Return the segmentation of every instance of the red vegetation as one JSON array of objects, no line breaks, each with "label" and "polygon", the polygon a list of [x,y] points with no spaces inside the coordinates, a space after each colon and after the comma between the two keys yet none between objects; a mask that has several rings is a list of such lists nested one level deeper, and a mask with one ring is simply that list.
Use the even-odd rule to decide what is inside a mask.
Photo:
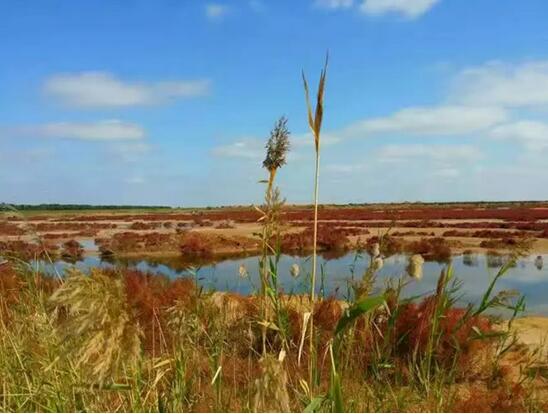
[{"label": "red vegetation", "polygon": [[[473,328],[485,333],[492,332],[491,323],[484,317],[474,317],[463,323],[462,319],[466,312],[464,309],[453,308],[448,310],[439,320],[441,335],[435,351],[435,357],[439,362],[448,366],[453,363],[454,355],[460,356],[459,364],[472,364],[480,349],[486,346],[486,341],[473,339],[477,336]],[[420,304],[413,303],[401,306],[396,324],[396,334],[397,354],[401,357],[411,357],[415,350],[421,353],[427,352],[427,345],[431,335],[433,317],[436,304],[437,296],[427,298]]]},{"label": "red vegetation", "polygon": [[122,232],[120,233],[116,233],[109,238],[100,238],[95,240],[101,253],[106,253],[108,252],[117,253],[140,252],[147,253],[164,250],[173,250],[177,244],[174,240],[174,235],[159,233],[150,233],[142,234],[131,232]]},{"label": "red vegetation", "polygon": [[493,389],[485,387],[484,385],[479,384],[470,388],[467,396],[456,401],[451,411],[454,412],[479,413],[486,412],[525,412],[529,411],[526,402],[526,390],[521,384],[503,384],[503,386]]},{"label": "red vegetation", "polygon": [[40,235],[40,239],[41,238],[45,240],[53,240],[73,238],[80,237],[92,237],[96,236],[98,232],[95,230],[88,230],[86,231],[75,232],[67,233],[45,233]]},{"label": "red vegetation", "polygon": [[404,252],[404,244],[403,240],[398,238],[391,235],[386,235],[381,240],[378,236],[374,236],[368,239],[366,246],[366,250],[370,253],[372,252],[372,248],[375,243],[379,243],[381,250],[381,254],[387,257]]},{"label": "red vegetation", "polygon": [[75,262],[82,259],[84,250],[81,244],[75,240],[70,240],[62,244],[63,248],[61,252],[61,257],[65,260],[71,262]]},{"label": "red vegetation", "polygon": [[136,222],[134,222],[130,225],[130,229],[135,230],[148,230],[155,229],[161,227],[162,223],[147,223],[140,221]]},{"label": "red vegetation", "polygon": [[19,296],[22,283],[21,279],[18,277],[16,273],[8,263],[0,265],[0,319],[5,319],[9,314],[8,309],[19,301]]},{"label": "red vegetation", "polygon": [[518,241],[512,238],[504,238],[502,239],[495,239],[485,240],[481,241],[479,246],[483,248],[492,249],[505,249],[513,247],[518,245],[519,243]]},{"label": "red vegetation", "polygon": [[105,229],[109,229],[116,228],[118,225],[111,223],[89,223],[81,222],[77,223],[71,222],[40,222],[32,225],[34,230],[37,232],[66,231],[95,231]]},{"label": "red vegetation", "polygon": [[180,245],[180,250],[182,255],[186,256],[209,257],[213,255],[213,249],[211,244],[202,234],[194,232],[190,232],[185,235]]},{"label": "red vegetation", "polygon": [[24,230],[17,225],[11,223],[5,222],[0,222],[0,235],[20,235],[24,234]]},{"label": "red vegetation", "polygon": [[452,252],[448,241],[441,237],[423,238],[416,240],[407,241],[390,235],[386,235],[381,240],[376,236],[369,238],[367,242],[366,249],[371,253],[372,246],[376,243],[380,243],[382,254],[387,257],[396,254],[406,253],[413,254],[421,254],[425,259],[443,262],[448,261],[451,257]]},{"label": "red vegetation", "polygon": [[0,319],[6,322],[10,322],[9,317],[12,313],[7,311],[13,306],[16,306],[21,300],[21,292],[26,284],[32,283],[33,287],[40,289],[47,293],[52,293],[59,285],[59,280],[49,277],[44,277],[39,274],[28,275],[28,278],[22,278],[20,274],[13,268],[11,262],[0,264]]},{"label": "red vegetation", "polygon": [[29,243],[19,240],[14,241],[6,241],[4,242],[0,241],[0,251],[4,257],[8,257],[12,256],[27,261],[38,259],[49,258],[55,257],[57,251],[57,247],[52,245],[44,244]]},{"label": "red vegetation", "polygon": [[417,241],[408,242],[405,248],[406,251],[413,254],[420,254],[427,260],[434,260],[444,262],[449,261],[452,253],[451,248],[445,238],[437,237],[433,238],[423,238]]},{"label": "red vegetation", "polygon": [[135,270],[123,270],[123,276],[126,289],[127,299],[133,310],[139,324],[145,333],[144,344],[145,350],[154,354],[158,354],[168,346],[171,346],[171,331],[166,324],[167,310],[177,303],[189,307],[195,299],[196,287],[193,281],[189,279],[181,278],[172,281],[165,277]]},{"label": "red vegetation", "polygon": [[[510,203],[505,205],[484,204],[485,206],[478,204],[428,205],[373,206],[354,207],[320,206],[320,220],[371,221],[394,221],[413,220],[427,223],[433,220],[448,220],[452,219],[465,220],[496,219],[511,222],[533,222],[544,219],[548,219],[548,205],[539,203],[527,204]],[[62,218],[63,221],[163,221],[167,219],[181,221],[204,220],[217,221],[230,219],[236,222],[255,222],[261,216],[253,208],[221,208],[223,209],[204,210],[194,213],[178,213],[120,214],[83,215]],[[290,221],[313,221],[313,215],[311,207],[287,207],[283,213],[283,219]],[[422,225],[422,227],[430,227],[430,223]],[[47,217],[41,216],[42,221]],[[33,221],[39,218],[33,217]]]},{"label": "red vegetation", "polygon": [[[332,250],[337,251],[342,251],[348,249],[350,243],[346,232],[343,230],[335,228],[329,228],[326,226],[318,226],[318,232],[317,243],[318,251],[328,251]],[[310,252],[313,247],[313,232],[312,228],[307,228],[299,233],[286,233],[282,235],[280,242],[281,251],[285,253],[292,253],[296,252],[303,253]]]}]

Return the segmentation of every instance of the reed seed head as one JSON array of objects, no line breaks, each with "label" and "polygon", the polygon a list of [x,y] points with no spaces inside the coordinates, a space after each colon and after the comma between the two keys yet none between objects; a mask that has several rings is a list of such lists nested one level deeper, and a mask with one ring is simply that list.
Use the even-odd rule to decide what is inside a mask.
[{"label": "reed seed head", "polygon": [[373,258],[380,256],[380,244],[378,243],[374,243],[372,247],[371,254]]},{"label": "reed seed head", "polygon": [[383,267],[384,263],[382,257],[378,256],[374,258],[372,262],[372,268],[374,271],[378,271],[379,270]]},{"label": "reed seed head", "polygon": [[408,274],[413,278],[418,280],[422,279],[423,273],[423,267],[424,261],[423,257],[419,254],[415,254],[410,257],[407,269]]},{"label": "reed seed head", "polygon": [[303,71],[302,75],[305,93],[305,97],[307,108],[309,126],[313,135],[316,153],[319,154],[320,146],[320,134],[323,117],[324,105],[323,107],[325,84],[328,62],[328,54],[326,54],[326,58],[323,70],[322,70],[318,87],[317,98],[315,110],[314,111],[310,102],[308,82]]},{"label": "reed seed head", "polygon": [[537,256],[534,263],[537,269],[540,270],[543,268],[543,257],[539,255],[540,256]]},{"label": "reed seed head", "polygon": [[290,148],[289,137],[290,133],[287,127],[287,117],[282,116],[276,123],[270,134],[270,137],[265,147],[267,151],[265,160],[263,162],[263,167],[272,172],[278,169],[286,163],[286,155]]},{"label": "reed seed head", "polygon": [[248,277],[249,276],[248,271],[245,265],[244,264],[240,264],[239,269],[239,274],[240,278],[244,279]]}]

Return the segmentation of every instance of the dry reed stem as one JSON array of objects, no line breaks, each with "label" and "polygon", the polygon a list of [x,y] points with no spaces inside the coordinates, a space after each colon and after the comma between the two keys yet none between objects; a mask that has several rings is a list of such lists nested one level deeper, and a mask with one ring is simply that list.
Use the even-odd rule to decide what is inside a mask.
[{"label": "dry reed stem", "polygon": [[318,88],[315,115],[312,115],[313,110],[310,102],[308,84],[304,72],[302,73],[308,117],[308,123],[313,135],[315,146],[315,167],[314,190],[314,218],[313,241],[313,252],[312,275],[310,296],[311,300],[310,335],[310,361],[309,376],[310,386],[313,391],[314,383],[314,368],[313,366],[315,358],[314,345],[314,328],[313,313],[315,301],[316,274],[317,272],[317,246],[318,224],[319,183],[320,161],[320,135],[323,116],[323,101],[328,61],[328,55],[326,55],[325,63],[321,73]]}]

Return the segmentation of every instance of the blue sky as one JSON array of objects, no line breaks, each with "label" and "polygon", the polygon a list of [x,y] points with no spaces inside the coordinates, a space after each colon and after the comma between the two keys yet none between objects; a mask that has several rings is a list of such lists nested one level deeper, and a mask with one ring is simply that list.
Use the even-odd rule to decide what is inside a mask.
[{"label": "blue sky", "polygon": [[277,117],[287,115],[292,136],[292,152],[279,177],[279,186],[289,202],[308,203],[312,199],[313,149],[306,122],[301,69],[315,86],[327,49],[330,54],[323,135],[320,198],[322,202],[353,202],[548,199],[548,167],[548,25],[548,2],[542,0],[272,0],[195,1],[185,0],[129,1],[44,1],[0,2],[0,201],[19,203],[59,202],[66,203],[164,204],[193,206],[259,203],[261,199],[263,146]]}]

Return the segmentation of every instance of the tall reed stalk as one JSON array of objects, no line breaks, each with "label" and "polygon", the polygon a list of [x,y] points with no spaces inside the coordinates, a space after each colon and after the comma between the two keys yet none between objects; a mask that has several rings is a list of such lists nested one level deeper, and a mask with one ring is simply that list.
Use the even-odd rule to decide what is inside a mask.
[{"label": "tall reed stalk", "polygon": [[[266,185],[264,205],[260,210],[262,214],[261,220],[263,224],[261,237],[262,243],[262,254],[260,262],[261,291],[262,345],[263,357],[266,353],[266,331],[271,321],[270,314],[268,310],[267,297],[273,298],[274,306],[279,317],[279,305],[277,295],[277,283],[277,268],[278,256],[277,245],[279,241],[279,231],[278,220],[279,212],[283,204],[278,189],[273,186],[277,171],[286,163],[286,155],[290,148],[289,137],[290,133],[287,127],[287,118],[281,116],[275,124],[265,147],[266,151],[266,156],[263,162],[263,167],[268,171],[269,175]],[[270,255],[276,255],[276,261],[267,260]]]},{"label": "tall reed stalk", "polygon": [[313,255],[310,300],[311,314],[309,322],[310,326],[309,369],[309,378],[311,390],[313,390],[314,378],[315,353],[314,336],[314,325],[313,316],[316,297],[315,293],[316,283],[317,261],[317,241],[318,219],[319,183],[320,161],[320,135],[323,116],[323,101],[325,84],[328,62],[328,56],[326,56],[324,67],[321,72],[318,88],[316,106],[314,115],[310,101],[308,83],[304,74],[302,73],[308,117],[309,126],[313,135],[315,148],[315,165],[314,188],[314,213],[313,236]]}]

